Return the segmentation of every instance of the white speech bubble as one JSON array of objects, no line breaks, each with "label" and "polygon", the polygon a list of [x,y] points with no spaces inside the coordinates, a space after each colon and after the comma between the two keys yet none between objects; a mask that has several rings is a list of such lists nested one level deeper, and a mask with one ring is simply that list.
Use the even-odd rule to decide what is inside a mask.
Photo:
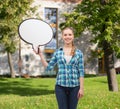
[{"label": "white speech bubble", "polygon": [[47,23],[45,21],[32,18],[28,19],[27,19],[20,23],[18,30],[20,38],[27,43],[32,45],[34,49],[34,47],[36,47],[47,44],[48,43],[52,40],[53,36],[53,31],[51,26]]}]

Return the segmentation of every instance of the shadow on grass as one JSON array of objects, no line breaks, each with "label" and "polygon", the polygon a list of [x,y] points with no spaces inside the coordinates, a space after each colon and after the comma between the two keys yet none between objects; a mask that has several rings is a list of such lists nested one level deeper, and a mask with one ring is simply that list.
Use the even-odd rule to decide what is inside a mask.
[{"label": "shadow on grass", "polygon": [[85,78],[97,77],[97,75],[93,74],[85,74]]},{"label": "shadow on grass", "polygon": [[10,80],[9,78],[9,81],[6,77],[6,79],[4,78],[0,78],[0,95],[8,94],[6,95],[13,94],[23,96],[35,96],[39,95],[37,96],[43,95],[54,94],[54,90],[50,89],[52,90],[50,90],[48,85],[40,83],[41,84],[35,83],[38,85],[34,85],[34,83],[32,86],[32,80],[30,79],[22,79],[20,82],[20,80],[18,81],[17,79],[13,80],[15,79]]}]

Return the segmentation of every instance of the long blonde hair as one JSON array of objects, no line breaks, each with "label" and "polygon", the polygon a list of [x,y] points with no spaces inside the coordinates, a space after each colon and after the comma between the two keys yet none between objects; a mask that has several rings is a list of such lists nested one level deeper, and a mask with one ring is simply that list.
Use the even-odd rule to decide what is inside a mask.
[{"label": "long blonde hair", "polygon": [[[75,54],[76,47],[74,43],[74,40],[72,43],[72,47],[70,55],[74,56]],[[66,28],[62,29],[62,33],[63,35],[64,30],[69,29],[71,30],[74,35],[74,29],[71,27],[64,27]]]}]

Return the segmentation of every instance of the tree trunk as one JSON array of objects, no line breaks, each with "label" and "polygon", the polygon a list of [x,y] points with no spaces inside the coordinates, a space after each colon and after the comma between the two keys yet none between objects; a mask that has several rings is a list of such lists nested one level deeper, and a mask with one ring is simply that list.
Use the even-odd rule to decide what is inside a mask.
[{"label": "tree trunk", "polygon": [[15,78],[15,75],[13,66],[12,61],[12,57],[10,52],[7,52],[8,60],[9,67],[10,69],[10,73],[12,78]]},{"label": "tree trunk", "polygon": [[103,46],[104,51],[105,65],[106,70],[107,74],[108,83],[109,91],[114,91],[118,92],[118,85],[116,76],[116,72],[114,66],[114,62],[113,51],[110,46],[110,44],[108,44],[105,40]]},{"label": "tree trunk", "polygon": [[18,64],[19,76],[20,78],[22,75],[22,64],[21,51],[21,40],[19,38],[19,59]]}]

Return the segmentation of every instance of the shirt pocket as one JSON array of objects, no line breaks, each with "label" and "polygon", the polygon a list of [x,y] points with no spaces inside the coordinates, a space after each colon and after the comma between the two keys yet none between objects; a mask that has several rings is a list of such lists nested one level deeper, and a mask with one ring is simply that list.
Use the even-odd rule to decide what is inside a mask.
[{"label": "shirt pocket", "polygon": [[65,59],[62,57],[61,56],[58,60],[58,64],[61,65],[61,64],[65,64]]}]

